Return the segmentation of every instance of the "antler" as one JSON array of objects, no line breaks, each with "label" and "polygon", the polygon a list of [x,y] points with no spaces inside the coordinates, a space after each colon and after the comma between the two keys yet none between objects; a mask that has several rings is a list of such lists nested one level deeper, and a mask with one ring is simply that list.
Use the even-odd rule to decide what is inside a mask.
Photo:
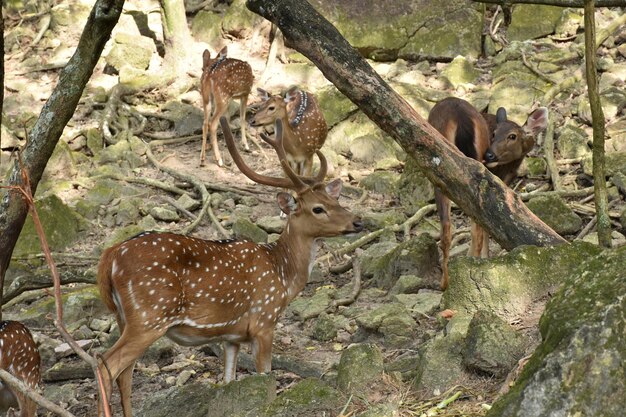
[{"label": "antler", "polygon": [[302,177],[297,175],[289,166],[282,142],[282,121],[278,118],[275,125],[276,139],[270,139],[266,134],[261,134],[262,139],[274,148],[284,171],[289,178],[279,178],[262,175],[252,170],[245,162],[239,153],[235,145],[233,136],[226,118],[222,115],[220,122],[228,149],[235,163],[243,174],[255,182],[266,185],[292,189],[298,192],[308,187],[323,181],[327,171],[327,162],[323,154],[318,150],[316,152],[320,161],[320,169],[316,177]]}]

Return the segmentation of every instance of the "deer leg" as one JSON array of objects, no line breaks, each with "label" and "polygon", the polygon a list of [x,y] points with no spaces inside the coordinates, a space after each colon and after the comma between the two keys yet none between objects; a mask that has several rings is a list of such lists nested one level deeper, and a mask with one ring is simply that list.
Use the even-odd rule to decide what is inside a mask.
[{"label": "deer leg", "polygon": [[202,145],[200,159],[200,166],[205,166],[207,136],[209,128],[209,120],[211,112],[211,100],[210,98],[203,103],[204,116],[203,120],[202,133]]},{"label": "deer leg", "polygon": [[121,372],[117,379],[117,383],[120,394],[122,405],[123,413],[125,417],[132,417],[131,395],[132,385],[132,380],[133,372],[136,362],[135,361],[125,369]]},{"label": "deer leg", "polygon": [[214,158],[219,167],[223,166],[223,162],[217,141],[217,129],[219,122],[220,117],[225,113],[228,107],[228,103],[221,102],[216,102],[215,108],[215,112],[211,119],[210,126],[211,144],[214,154]]},{"label": "deer leg", "polygon": [[470,247],[468,252],[468,256],[479,257],[482,253],[484,242],[484,232],[481,226],[472,220],[471,223],[471,242]]},{"label": "deer leg", "polygon": [[[20,410],[19,417],[35,417],[36,410],[37,406],[35,402],[30,399],[24,394],[20,393],[15,393]],[[18,415],[17,413],[14,415]]]},{"label": "deer leg", "polygon": [[450,218],[451,208],[450,201],[437,187],[435,190],[435,198],[437,209],[441,224],[440,241],[440,245],[442,252],[442,274],[441,289],[444,290],[447,288],[449,279],[448,270],[448,264],[451,242],[451,229]]},{"label": "deer leg", "polygon": [[240,98],[240,126],[242,141],[245,152],[250,150],[247,139],[246,132],[246,111],[247,105],[248,95],[245,95]]},{"label": "deer leg", "polygon": [[489,235],[483,228],[483,243],[481,252],[480,257],[483,258],[488,258],[489,256]]},{"label": "deer leg", "polygon": [[252,351],[255,361],[256,369],[258,373],[267,373],[271,372],[272,347],[273,335],[273,330],[257,334],[252,343]]},{"label": "deer leg", "polygon": [[300,175],[307,176],[312,176],[313,168],[313,155],[310,155],[312,156],[306,158],[304,162],[303,161],[302,174]]},{"label": "deer leg", "polygon": [[236,370],[237,358],[240,346],[241,345],[237,343],[227,342],[223,342],[224,350],[224,382],[228,383],[236,379]]}]

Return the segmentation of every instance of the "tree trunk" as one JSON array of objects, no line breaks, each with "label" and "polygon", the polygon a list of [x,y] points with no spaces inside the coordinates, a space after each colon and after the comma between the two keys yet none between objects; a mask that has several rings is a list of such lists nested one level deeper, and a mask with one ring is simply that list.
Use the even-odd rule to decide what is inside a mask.
[{"label": "tree trunk", "polygon": [[186,18],[184,0],[160,0],[163,31],[165,47],[165,58],[166,66],[173,70],[173,74],[177,74],[182,71],[186,71],[187,69],[189,54],[190,50],[189,46],[192,41]]},{"label": "tree trunk", "polygon": [[[561,7],[574,8],[574,7],[581,8],[585,7],[586,0],[471,0],[480,3],[486,3],[503,5],[518,4],[534,4],[549,5]],[[626,7],[626,0],[597,0],[595,4],[598,7]]]},{"label": "tree trunk", "polygon": [[585,0],[584,18],[585,38],[585,61],[588,95],[591,109],[593,132],[593,148],[592,152],[593,164],[594,189],[595,193],[594,197],[596,210],[598,241],[602,247],[611,247],[611,224],[608,212],[608,198],[605,179],[605,126],[605,120],[598,91],[596,56],[595,21],[595,9],[593,0]]},{"label": "tree trunk", "polygon": [[313,62],[332,83],[384,131],[393,137],[416,162],[426,177],[461,207],[463,211],[485,227],[498,243],[507,250],[525,244],[544,246],[566,242],[562,238],[530,212],[515,193],[494,176],[480,163],[464,156],[423,119],[406,101],[390,88],[329,22],[305,1],[271,0],[247,0],[247,7],[278,26],[289,45],[302,53]]},{"label": "tree trunk", "polygon": [[[58,83],[42,110],[38,119],[29,136],[29,140],[22,153],[24,168],[31,182],[33,196],[47,163],[67,123],[73,115],[80,98],[107,41],[121,14],[124,0],[97,0],[88,19],[75,52],[65,67],[61,70]],[[5,274],[16,242],[20,233],[28,212],[28,206],[18,192],[5,192],[0,205],[0,301],[2,294]],[[20,169],[16,160],[7,185],[22,185]]]}]

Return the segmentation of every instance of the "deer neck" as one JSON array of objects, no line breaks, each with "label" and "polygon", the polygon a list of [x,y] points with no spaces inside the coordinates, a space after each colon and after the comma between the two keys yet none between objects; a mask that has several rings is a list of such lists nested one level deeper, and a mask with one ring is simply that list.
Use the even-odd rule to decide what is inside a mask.
[{"label": "deer neck", "polygon": [[294,230],[292,223],[288,221],[285,229],[276,243],[273,249],[276,265],[278,265],[280,274],[287,293],[287,303],[294,299],[297,294],[301,292],[307,283],[317,253],[318,245],[317,239],[306,237]]}]

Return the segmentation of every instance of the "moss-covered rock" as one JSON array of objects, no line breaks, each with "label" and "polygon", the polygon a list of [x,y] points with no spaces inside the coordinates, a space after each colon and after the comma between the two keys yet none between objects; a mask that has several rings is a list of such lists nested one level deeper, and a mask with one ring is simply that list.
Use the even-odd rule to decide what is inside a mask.
[{"label": "moss-covered rock", "polygon": [[597,255],[600,251],[597,246],[581,242],[550,247],[536,247],[530,246],[520,247],[503,256],[486,260],[472,257],[457,257],[450,261],[450,283],[442,298],[442,308],[448,308],[459,312],[473,313],[480,309],[492,311],[502,317],[506,317],[525,314],[532,302],[544,296],[562,284],[566,276],[578,267],[581,260]]},{"label": "moss-covered rock", "polygon": [[[610,177],[618,173],[626,174],[626,152],[615,152],[611,153],[607,153],[605,156],[605,175]],[[589,155],[582,160],[582,165],[584,173],[591,176],[593,175],[593,161],[591,156]]]},{"label": "moss-covered rock", "polygon": [[547,165],[545,160],[540,157],[527,157],[524,161],[528,170],[529,175],[535,177],[541,176],[546,174]]},{"label": "moss-covered rock", "polygon": [[281,417],[304,416],[324,415],[333,415],[343,405],[344,399],[341,393],[317,378],[308,378],[302,380],[283,393],[268,406],[264,408],[258,413],[251,415],[266,417]]},{"label": "moss-covered rock", "polygon": [[405,167],[398,184],[398,196],[402,205],[407,213],[413,213],[434,199],[434,187],[419,168],[413,158],[407,157]]},{"label": "moss-covered rock", "polygon": [[335,316],[329,315],[325,313],[321,313],[315,321],[311,334],[314,339],[325,342],[330,341],[336,338],[339,326]]},{"label": "moss-covered rock", "polygon": [[404,304],[415,318],[433,315],[438,309],[441,302],[442,294],[438,292],[429,292],[423,292],[416,294],[397,294],[392,296],[391,299]]},{"label": "moss-covered rock", "polygon": [[421,277],[414,275],[401,275],[390,290],[389,293],[390,295],[401,294],[410,294],[417,293],[420,289],[428,287],[428,282]]},{"label": "moss-covered rock", "polygon": [[572,234],[578,232],[582,226],[582,220],[566,203],[560,196],[542,196],[534,198],[527,202],[527,207],[543,221],[558,233],[562,235]]},{"label": "moss-covered rock", "polygon": [[268,235],[265,231],[255,224],[248,219],[244,218],[238,217],[233,224],[232,229],[235,237],[239,239],[247,239],[257,243],[263,243],[267,242]]},{"label": "moss-covered rock", "polygon": [[312,317],[316,317],[323,313],[327,309],[338,291],[334,288],[326,287],[320,287],[312,297],[305,297],[301,296],[296,298],[287,308],[287,313],[293,314],[302,320],[308,319]]},{"label": "moss-covered rock", "polygon": [[[514,6],[511,18],[511,23],[507,29],[507,36],[510,41],[521,41],[538,38],[553,33],[557,24],[561,18],[563,8],[555,6],[536,5],[528,4],[522,4]],[[540,19],[536,18],[541,15]]]},{"label": "moss-covered rock", "polygon": [[212,12],[201,10],[194,17],[191,23],[191,31],[192,35],[197,41],[207,43],[213,48],[217,49],[221,40],[221,29],[222,15]]},{"label": "moss-covered rock", "polygon": [[464,371],[462,363],[463,337],[457,334],[452,334],[445,337],[441,337],[433,338],[420,348],[420,356],[417,366],[417,373],[414,383],[416,389],[431,395],[436,391],[443,392],[454,385],[464,377]]},{"label": "moss-covered rock", "polygon": [[119,71],[125,66],[129,66],[141,70],[146,70],[149,66],[152,55],[156,52],[156,47],[152,39],[144,36],[133,35],[121,32],[115,35],[113,39],[113,45],[110,51],[106,57],[107,64]]},{"label": "moss-covered rock", "polygon": [[270,375],[253,375],[222,386],[215,386],[201,382],[196,382],[180,386],[176,386],[164,391],[147,396],[144,402],[136,413],[138,417],[162,417],[176,415],[191,417],[205,417],[209,415],[217,417],[242,417],[251,412],[255,415],[259,415],[257,410],[273,401],[276,397],[276,379]]},{"label": "moss-covered rock", "polygon": [[372,277],[377,270],[379,258],[393,251],[398,245],[398,243],[391,241],[382,241],[372,245],[365,250],[360,257],[361,266],[361,270],[364,277]]},{"label": "moss-covered rock", "polygon": [[422,234],[418,236],[400,244],[387,254],[376,260],[371,270],[367,271],[363,270],[363,273],[372,273],[373,278],[378,286],[388,289],[392,287],[397,279],[402,275],[417,275],[429,278],[434,278],[438,273],[438,251],[435,240],[427,234]]},{"label": "moss-covered rock", "polygon": [[468,369],[500,377],[506,376],[523,356],[527,343],[524,337],[513,329],[507,322],[491,312],[482,310],[475,313],[469,325],[463,356],[463,363]]},{"label": "moss-covered rock", "polygon": [[222,22],[222,27],[223,31],[235,37],[244,38],[252,34],[253,29],[257,27],[265,20],[262,17],[248,10],[245,4],[245,0],[234,0],[223,17]]},{"label": "moss-covered rock", "polygon": [[487,415],[491,417],[507,417],[535,415],[581,415],[615,417],[622,416],[626,405],[626,309],[624,270],[626,263],[626,246],[615,250],[607,250],[598,256],[580,256],[578,268],[564,272],[565,285],[548,303],[540,321],[540,329],[543,341],[531,358],[511,391],[497,401]]},{"label": "moss-covered rock", "polygon": [[382,377],[383,371],[383,359],[381,350],[375,344],[358,344],[350,347],[343,352],[338,366],[337,383],[337,387],[344,392],[357,394],[362,394],[364,390],[377,380]]},{"label": "moss-covered rock", "polygon": [[404,304],[397,302],[388,303],[369,311],[359,314],[356,318],[357,324],[366,330],[382,334],[386,345],[396,347],[401,347],[411,343],[414,339],[416,328],[416,323],[412,316]]},{"label": "moss-covered rock", "polygon": [[324,88],[316,92],[317,97],[321,110],[330,129],[339,122],[346,119],[351,114],[358,110],[358,107],[349,99],[344,95],[333,85]]},{"label": "moss-covered rock", "polygon": [[360,181],[360,186],[367,190],[377,193],[392,194],[395,192],[400,175],[398,173],[387,171],[374,171]]},{"label": "moss-covered rock", "polygon": [[395,225],[400,224],[406,220],[406,216],[401,212],[391,209],[387,209],[381,212],[367,212],[362,214],[361,217],[363,221],[364,226],[366,230],[376,230],[387,227]]},{"label": "moss-covered rock", "polygon": [[[55,195],[50,195],[34,202],[49,246],[52,251],[61,251],[73,243],[79,238],[81,230],[85,229],[87,224],[84,218],[75,211],[63,203],[61,199]],[[14,249],[13,256],[22,256],[28,254],[41,253],[42,250],[39,238],[36,232],[34,223],[30,215],[26,220]]]},{"label": "moss-covered rock", "polygon": [[462,84],[473,83],[475,82],[479,74],[470,61],[469,61],[463,56],[456,56],[450,64],[447,65],[442,72],[442,76],[446,78],[455,88]]},{"label": "moss-covered rock", "polygon": [[562,158],[575,158],[587,156],[591,154],[591,150],[588,144],[590,138],[587,135],[584,130],[570,123],[565,125],[558,133],[559,135],[556,144]]}]

